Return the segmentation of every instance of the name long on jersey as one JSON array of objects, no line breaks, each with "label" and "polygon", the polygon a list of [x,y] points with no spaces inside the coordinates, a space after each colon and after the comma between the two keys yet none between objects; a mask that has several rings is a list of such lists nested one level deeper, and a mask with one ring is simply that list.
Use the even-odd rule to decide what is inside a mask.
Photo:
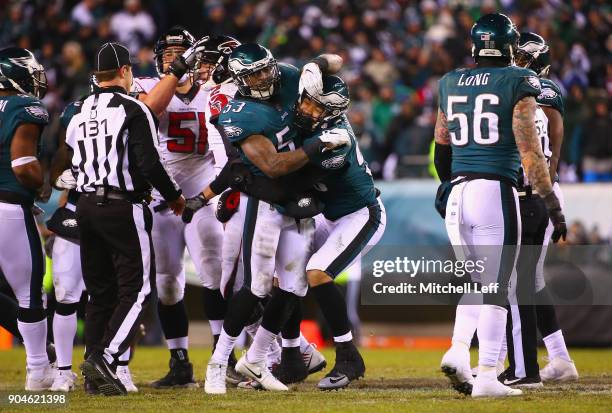
[{"label": "name long on jersey", "polygon": [[[155,142],[162,164],[181,189],[186,197],[191,197],[196,195],[213,180],[215,175],[214,162],[214,157],[209,148],[207,121],[207,116],[205,108],[209,91],[199,86],[194,86],[187,94],[175,94],[164,112],[159,116],[158,141]],[[134,80],[134,91],[148,93],[159,83],[160,78],[139,78]],[[161,194],[154,190],[152,195],[156,198],[161,198]]]}]

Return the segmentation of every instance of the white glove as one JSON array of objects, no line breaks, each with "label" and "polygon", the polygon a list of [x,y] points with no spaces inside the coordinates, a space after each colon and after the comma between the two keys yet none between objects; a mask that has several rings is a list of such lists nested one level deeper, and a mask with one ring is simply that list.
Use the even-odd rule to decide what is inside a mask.
[{"label": "white glove", "polygon": [[319,136],[320,141],[324,143],[325,147],[323,151],[334,149],[338,147],[346,145],[350,146],[352,142],[349,133],[346,129],[340,128],[334,128],[336,129],[326,130]]},{"label": "white glove", "polygon": [[209,40],[209,36],[205,36],[198,40],[189,48],[182,54],[182,58],[187,66],[192,69],[196,63],[199,58],[201,54],[206,48],[206,44]]},{"label": "white glove", "polygon": [[72,189],[76,188],[77,184],[71,169],[66,169],[57,179],[55,182],[55,187],[61,189]]},{"label": "white glove", "polygon": [[320,96],[323,92],[323,86],[322,75],[321,71],[319,67],[316,63],[311,63],[304,65],[299,81],[299,87],[298,91],[300,96],[305,89],[310,95],[315,97]]}]

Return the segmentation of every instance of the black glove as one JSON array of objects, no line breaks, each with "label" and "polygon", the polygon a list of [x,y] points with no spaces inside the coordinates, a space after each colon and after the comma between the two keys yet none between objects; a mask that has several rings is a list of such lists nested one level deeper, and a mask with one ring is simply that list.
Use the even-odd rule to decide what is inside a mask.
[{"label": "black glove", "polygon": [[236,190],[230,189],[230,190],[223,192],[220,197],[217,206],[216,212],[215,214],[217,219],[222,223],[228,222],[231,217],[237,212],[240,202],[240,192]]},{"label": "black glove", "polygon": [[185,223],[191,223],[193,216],[200,208],[204,207],[208,203],[202,194],[198,194],[197,196],[187,199],[184,210],[182,214],[182,221]]},{"label": "black glove", "polygon": [[543,199],[547,209],[549,216],[554,228],[551,238],[554,243],[558,242],[560,238],[566,239],[567,229],[565,219],[558,199],[554,192],[552,192],[543,198]]}]

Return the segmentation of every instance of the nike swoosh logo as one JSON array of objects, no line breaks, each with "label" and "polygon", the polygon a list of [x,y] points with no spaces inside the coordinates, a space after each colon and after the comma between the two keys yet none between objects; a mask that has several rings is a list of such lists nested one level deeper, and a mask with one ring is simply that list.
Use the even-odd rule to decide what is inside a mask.
[{"label": "nike swoosh logo", "polygon": [[505,379],[504,381],[504,385],[510,385],[515,383],[521,380],[520,378],[512,380]]},{"label": "nike swoosh logo", "polygon": [[330,383],[335,384],[339,382],[345,378],[347,377],[344,375],[337,378],[330,377]]},{"label": "nike swoosh logo", "polygon": [[254,378],[260,379],[262,378],[262,374],[260,373],[258,374],[256,373],[248,367],[246,365],[245,367],[246,369],[256,377]]}]

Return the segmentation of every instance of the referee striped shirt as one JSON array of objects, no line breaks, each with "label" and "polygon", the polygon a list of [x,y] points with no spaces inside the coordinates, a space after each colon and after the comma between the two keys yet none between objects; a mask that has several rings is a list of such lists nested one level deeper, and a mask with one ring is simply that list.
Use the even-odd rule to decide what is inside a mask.
[{"label": "referee striped shirt", "polygon": [[151,185],[157,189],[166,200],[172,201],[180,197],[180,190],[162,166],[155,146],[158,142],[156,117],[146,105],[128,95],[123,88],[116,86],[98,89],[84,100],[70,121],[66,133],[66,144],[73,150],[72,169],[76,179],[78,192],[94,192],[97,186],[112,187],[122,191],[144,192],[151,189]]}]

